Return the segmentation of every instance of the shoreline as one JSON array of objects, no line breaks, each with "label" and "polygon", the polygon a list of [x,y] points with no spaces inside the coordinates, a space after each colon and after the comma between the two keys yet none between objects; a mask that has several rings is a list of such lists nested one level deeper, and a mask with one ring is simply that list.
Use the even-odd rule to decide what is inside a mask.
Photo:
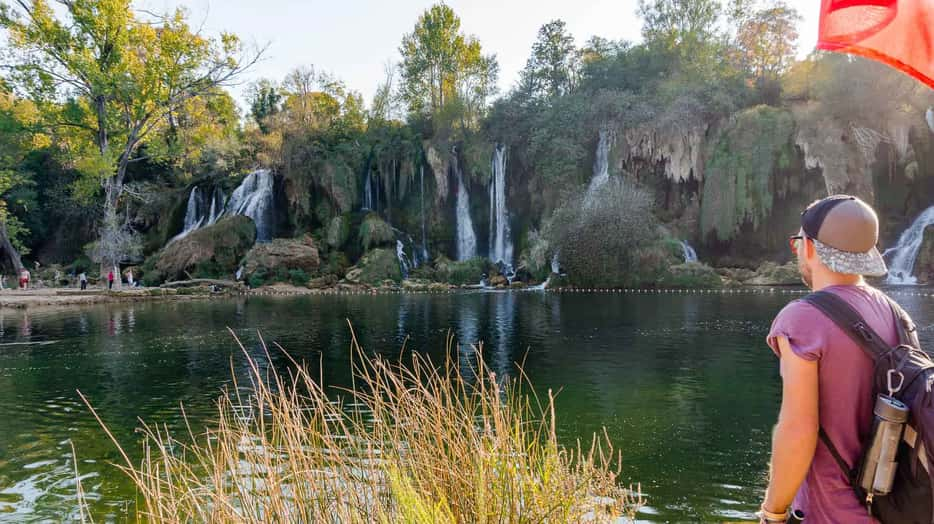
[{"label": "shoreline", "polygon": [[576,294],[580,293],[651,294],[727,294],[760,293],[802,294],[807,290],[801,286],[762,286],[750,285],[735,287],[711,288],[605,288],[557,287],[544,289],[538,288],[506,288],[444,285],[422,286],[403,285],[374,287],[343,284],[326,288],[312,289],[281,284],[250,290],[225,290],[213,292],[206,287],[174,288],[141,287],[110,290],[93,288],[83,291],[73,288],[41,288],[24,291],[5,289],[0,291],[0,309],[19,309],[54,306],[81,306],[114,303],[200,300],[245,297],[283,297],[333,295],[432,294],[441,294],[481,292],[539,292]]}]

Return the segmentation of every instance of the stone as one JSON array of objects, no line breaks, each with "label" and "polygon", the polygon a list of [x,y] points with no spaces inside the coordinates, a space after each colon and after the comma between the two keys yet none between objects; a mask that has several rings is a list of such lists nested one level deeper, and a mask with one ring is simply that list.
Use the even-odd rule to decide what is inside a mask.
[{"label": "stone", "polygon": [[914,269],[914,275],[920,284],[926,284],[934,282],[934,228],[929,228],[925,230],[921,246],[916,259]]},{"label": "stone", "polygon": [[337,276],[332,274],[328,274],[321,277],[310,279],[306,286],[310,289],[324,289],[332,287],[337,284],[339,280]]},{"label": "stone", "polygon": [[260,268],[264,268],[270,273],[274,274],[281,268],[287,270],[301,270],[308,274],[316,273],[320,265],[319,253],[313,239],[306,234],[303,238],[291,239],[275,239],[270,242],[257,244],[248,252],[244,260],[243,265],[245,274],[252,274]]},{"label": "stone", "polygon": [[394,251],[390,249],[374,249],[363,256],[357,264],[346,273],[345,280],[350,283],[376,286],[381,285],[386,279],[397,283],[402,282],[402,276],[398,260]]},{"label": "stone", "polygon": [[212,225],[196,230],[164,247],[162,251],[155,256],[155,262],[147,261],[147,268],[152,266],[159,279],[147,274],[147,286],[158,280],[187,280],[198,268],[215,273],[219,276],[233,275],[239,266],[240,262],[253,245],[256,238],[256,226],[250,218],[243,216],[232,216],[224,218]]},{"label": "stone", "polygon": [[489,280],[489,285],[495,287],[503,287],[509,285],[509,283],[506,277],[501,275],[493,275]]},{"label": "stone", "polygon": [[760,286],[781,286],[802,285],[800,273],[798,269],[796,261],[792,261],[784,265],[780,265],[774,262],[766,262],[762,264],[756,272],[754,277],[744,282],[745,285]]},{"label": "stone", "polygon": [[705,264],[696,262],[687,262],[669,268],[668,272],[659,284],[663,287],[674,288],[718,288],[724,285],[724,281],[715,269]]}]

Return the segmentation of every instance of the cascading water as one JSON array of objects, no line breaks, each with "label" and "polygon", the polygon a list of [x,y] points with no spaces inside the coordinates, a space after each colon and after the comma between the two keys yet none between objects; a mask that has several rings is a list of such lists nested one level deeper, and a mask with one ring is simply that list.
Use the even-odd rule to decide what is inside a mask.
[{"label": "cascading water", "polygon": [[476,237],[470,211],[469,196],[459,167],[455,166],[455,170],[457,181],[456,214],[457,238],[457,257],[459,261],[464,261],[477,257],[477,252]]},{"label": "cascading water", "polygon": [[429,254],[427,246],[427,232],[425,211],[424,202],[424,166],[420,165],[420,202],[421,236],[421,255],[423,263],[429,261]]},{"label": "cascading water", "polygon": [[409,271],[412,269],[412,264],[409,259],[405,252],[405,246],[402,240],[396,240],[396,250],[397,258],[399,262],[402,275],[403,279],[407,279],[409,275]]},{"label": "cascading water", "polygon": [[609,160],[610,140],[609,131],[602,128],[599,132],[599,136],[593,169],[593,177],[589,185],[585,200],[586,205],[591,204],[601,188],[609,179]]},{"label": "cascading water", "polygon": [[191,190],[187,204],[182,234],[188,233],[198,228],[204,220],[204,218],[199,211],[200,204],[199,193],[199,188],[196,186]]},{"label": "cascading water", "polygon": [[689,245],[687,241],[680,241],[684,257],[684,261],[687,263],[698,262],[699,260],[696,251]]},{"label": "cascading water", "polygon": [[232,215],[246,215],[254,221],[257,231],[257,241],[266,242],[272,239],[274,231],[274,177],[268,169],[260,169],[249,174],[231,195],[225,210],[225,214]]},{"label": "cascading water", "polygon": [[889,272],[886,282],[893,285],[917,285],[917,280],[913,275],[915,263],[923,241],[925,229],[934,223],[934,205],[922,212],[910,226],[903,232],[895,246],[887,250],[883,255],[891,257],[889,264]]},{"label": "cascading water", "polygon": [[498,144],[492,156],[492,176],[490,186],[490,221],[489,254],[490,260],[495,264],[500,264],[504,266],[504,274],[511,274],[513,266],[513,248],[509,223],[509,215],[506,200],[506,184],[505,180],[506,164],[506,147]]},{"label": "cascading water", "polygon": [[213,224],[223,215],[224,211],[225,196],[222,190],[217,186],[212,193],[211,205],[208,217],[207,225]]},{"label": "cascading water", "polygon": [[560,274],[560,268],[559,255],[556,251],[553,255],[550,265],[552,274]]}]

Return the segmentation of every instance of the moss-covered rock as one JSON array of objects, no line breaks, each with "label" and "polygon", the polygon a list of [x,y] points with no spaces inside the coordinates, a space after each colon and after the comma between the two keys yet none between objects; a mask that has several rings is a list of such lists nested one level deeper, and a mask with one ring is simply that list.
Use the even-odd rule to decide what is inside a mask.
[{"label": "moss-covered rock", "polygon": [[395,234],[390,225],[376,214],[369,214],[363,221],[359,229],[358,235],[360,244],[364,251],[369,251],[375,248],[389,246],[395,242]]},{"label": "moss-covered rock", "polygon": [[350,236],[350,221],[347,216],[343,215],[331,218],[326,231],[326,241],[329,247],[333,249],[339,249],[345,245]]},{"label": "moss-covered rock", "polygon": [[786,168],[791,164],[794,153],[793,134],[795,128],[794,119],[789,111],[769,106],[761,105],[740,112],[711,144],[705,175],[701,212],[701,231],[704,236],[710,234],[720,241],[726,241],[734,238],[745,224],[750,224],[753,231],[757,230],[759,225],[771,212],[775,197],[772,192],[771,178],[777,170]]},{"label": "moss-covered rock", "polygon": [[320,265],[319,253],[312,237],[307,235],[301,238],[293,239],[275,239],[267,243],[256,244],[247,254],[243,263],[245,274],[250,275],[254,273],[260,268],[264,268],[275,275],[283,269],[286,275],[293,270],[300,270],[307,274],[313,274],[317,272]]},{"label": "moss-covered rock", "polygon": [[484,276],[490,272],[490,266],[488,260],[479,257],[464,261],[452,261],[440,256],[435,263],[435,278],[442,282],[455,285],[469,285],[478,284]]},{"label": "moss-covered rock", "polygon": [[347,271],[345,279],[351,283],[364,284],[375,286],[380,285],[386,280],[397,282],[402,282],[402,274],[395,252],[389,249],[375,249],[365,254],[360,260],[356,266]]},{"label": "moss-covered rock", "polygon": [[925,231],[923,240],[916,259],[914,270],[914,275],[917,279],[919,283],[926,284],[934,282],[934,228],[928,228]]},{"label": "moss-covered rock", "polygon": [[210,226],[193,231],[188,235],[169,244],[160,252],[149,259],[143,266],[144,275],[143,282],[147,285],[155,285],[162,281],[186,279],[197,274],[202,277],[216,277],[233,275],[239,266],[240,262],[254,243],[256,238],[256,227],[252,220],[244,216],[233,216],[225,218]]},{"label": "moss-covered rock", "polygon": [[765,262],[757,269],[754,276],[750,279],[743,282],[745,285],[762,286],[782,286],[801,285],[802,282],[800,273],[795,260],[784,265],[780,265],[774,262]]},{"label": "moss-covered rock", "polygon": [[722,279],[715,269],[705,264],[694,262],[687,262],[687,263],[676,265],[669,268],[668,273],[660,282],[660,286],[672,288],[720,288],[723,284]]}]

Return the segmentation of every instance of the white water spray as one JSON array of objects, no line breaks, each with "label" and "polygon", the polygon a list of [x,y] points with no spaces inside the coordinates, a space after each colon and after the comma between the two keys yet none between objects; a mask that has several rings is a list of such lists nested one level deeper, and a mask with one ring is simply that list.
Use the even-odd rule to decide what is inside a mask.
[{"label": "white water spray", "polygon": [[271,240],[274,232],[274,177],[268,169],[260,169],[249,174],[232,194],[225,210],[225,214],[232,215],[246,215],[254,221],[257,231],[257,241],[264,242]]},{"label": "white water spray", "polygon": [[680,242],[682,249],[685,263],[690,263],[699,261],[696,251],[689,245],[687,241],[682,241]]},{"label": "white water spray", "polygon": [[455,166],[455,170],[457,181],[456,216],[457,228],[457,257],[459,261],[464,261],[477,257],[476,244],[476,237],[472,220],[470,214],[469,196],[459,167]]},{"label": "white water spray", "polygon": [[925,229],[934,223],[934,205],[921,213],[909,227],[903,232],[895,246],[887,250],[883,255],[890,256],[889,273],[886,282],[893,285],[917,285],[917,278],[913,274],[917,257],[923,242]]},{"label": "white water spray", "polygon": [[602,128],[599,132],[599,137],[593,169],[593,175],[585,199],[585,205],[590,205],[598,193],[600,189],[609,179],[609,159],[610,139],[608,131]]},{"label": "white water spray", "polygon": [[494,264],[499,263],[504,265],[507,273],[512,273],[513,261],[513,248],[509,223],[509,214],[506,199],[506,182],[505,178],[507,157],[505,146],[499,145],[495,149],[492,158],[492,176],[490,184],[490,221],[489,254],[490,259]]}]

